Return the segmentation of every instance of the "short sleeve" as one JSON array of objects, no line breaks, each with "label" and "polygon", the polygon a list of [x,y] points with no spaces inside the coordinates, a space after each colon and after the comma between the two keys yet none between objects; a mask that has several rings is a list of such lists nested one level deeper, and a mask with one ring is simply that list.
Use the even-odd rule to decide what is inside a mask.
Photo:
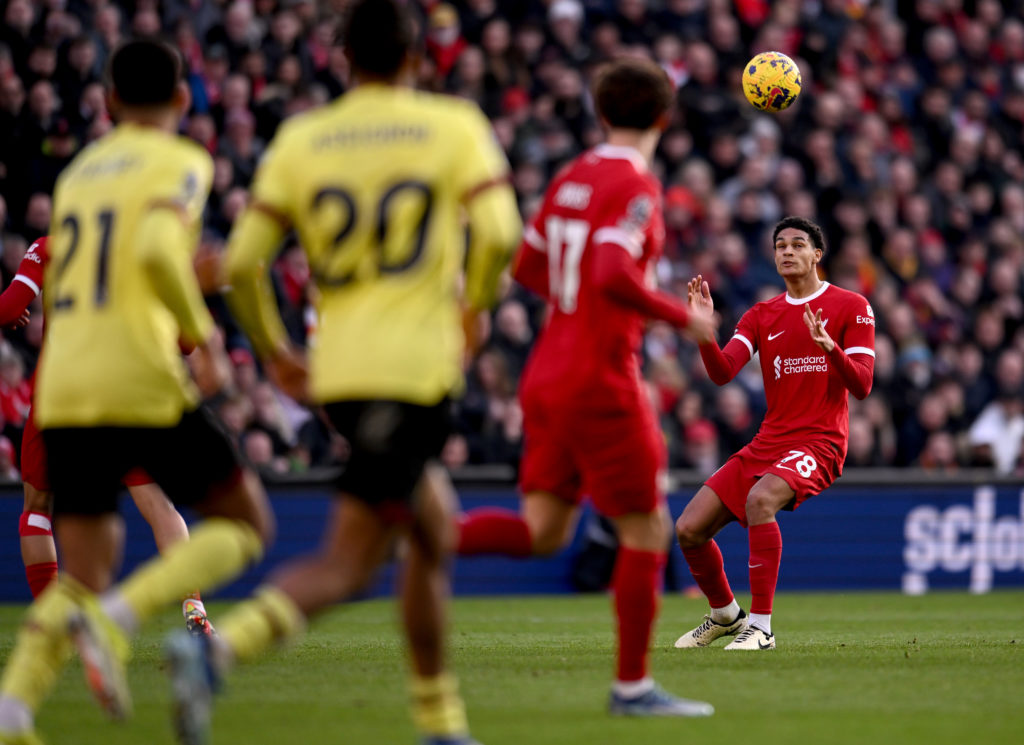
[{"label": "short sleeve", "polygon": [[757,306],[754,307],[745,312],[738,323],[732,338],[736,339],[745,345],[749,351],[752,358],[757,351],[758,327]]},{"label": "short sleeve", "polygon": [[464,136],[456,141],[459,152],[458,163],[455,175],[455,190],[460,199],[467,201],[475,193],[507,178],[509,171],[508,161],[495,136],[489,121],[475,106],[468,106],[462,119]]},{"label": "short sleeve", "polygon": [[47,238],[43,237],[32,243],[19,264],[14,280],[23,282],[38,295],[41,291],[45,269],[48,260],[47,247]]},{"label": "short sleeve", "polygon": [[851,304],[849,318],[842,335],[842,348],[847,355],[862,354],[874,357],[875,321],[873,310],[868,302],[862,297],[858,297]]}]

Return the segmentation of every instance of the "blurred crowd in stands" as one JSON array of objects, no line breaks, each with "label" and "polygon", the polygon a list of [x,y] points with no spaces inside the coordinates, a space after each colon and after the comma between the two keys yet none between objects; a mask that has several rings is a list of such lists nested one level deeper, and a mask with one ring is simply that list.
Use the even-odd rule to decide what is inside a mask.
[{"label": "blurred crowd in stands", "polygon": [[[662,286],[679,292],[697,272],[709,280],[722,321],[723,342],[744,310],[782,290],[771,257],[770,228],[786,213],[810,217],[824,226],[829,244],[823,276],[870,298],[877,322],[875,386],[867,401],[851,401],[850,466],[915,466],[942,471],[981,465],[1005,473],[1024,473],[1024,61],[1024,2],[1004,0],[408,0],[420,10],[426,47],[418,72],[421,87],[474,100],[484,109],[507,153],[524,218],[535,210],[548,180],[563,163],[602,138],[587,92],[593,73],[604,61],[625,55],[655,58],[678,86],[678,107],[658,150],[655,171],[664,183],[668,241],[658,272]],[[211,151],[216,167],[202,250],[217,252],[248,197],[247,188],[263,150],[282,120],[343,95],[347,84],[346,60],[333,41],[335,20],[345,0],[136,0],[6,0],[0,28],[0,177],[3,283],[8,284],[28,243],[49,229],[51,189],[60,170],[82,147],[110,129],[100,76],[111,49],[130,34],[164,34],[184,52],[194,103],[182,131]],[[666,326],[653,325],[643,345],[645,375],[669,444],[671,465],[708,473],[754,435],[765,406],[756,363],[723,389],[710,384],[694,347]],[[544,315],[543,303],[511,284],[491,323],[490,340],[473,363],[446,463],[517,463],[522,438],[516,383]],[[345,447],[316,417],[279,395],[264,379],[220,299],[209,298],[232,350],[238,394],[219,403],[219,412],[253,462],[272,473],[293,472],[343,459]],[[0,354],[0,411],[8,441],[0,439],[0,471],[9,473],[27,405],[25,381],[35,362],[43,329],[39,312],[24,331],[5,332]],[[778,115],[760,114],[743,100],[739,83],[743,65],[756,51],[779,50],[799,61],[804,91],[794,107]],[[308,266],[298,246],[287,245],[274,269],[280,303],[293,338],[303,342],[315,325]]]}]

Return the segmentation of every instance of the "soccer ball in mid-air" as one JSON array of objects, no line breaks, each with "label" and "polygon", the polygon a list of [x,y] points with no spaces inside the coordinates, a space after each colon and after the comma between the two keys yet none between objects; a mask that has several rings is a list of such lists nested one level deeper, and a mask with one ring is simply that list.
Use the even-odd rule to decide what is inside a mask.
[{"label": "soccer ball in mid-air", "polygon": [[795,101],[801,91],[802,83],[799,68],[793,60],[781,52],[769,51],[758,54],[747,63],[743,71],[742,84],[744,94],[749,102],[759,110],[776,112],[787,108]]}]

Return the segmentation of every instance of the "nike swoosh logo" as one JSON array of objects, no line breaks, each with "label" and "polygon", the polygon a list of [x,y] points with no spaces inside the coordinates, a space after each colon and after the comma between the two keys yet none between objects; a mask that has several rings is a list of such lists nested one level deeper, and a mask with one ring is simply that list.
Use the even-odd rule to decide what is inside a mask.
[{"label": "nike swoosh logo", "polygon": [[767,338],[769,342],[770,341],[785,333],[785,331],[784,331],[773,334],[769,334]]},{"label": "nike swoosh logo", "polygon": [[776,468],[780,468],[785,470],[789,470],[793,472],[797,472],[794,469],[780,464],[776,464],[775,466]]},{"label": "nike swoosh logo", "polygon": [[748,568],[752,569],[754,568],[758,568],[762,566],[762,564],[753,565],[748,562]]},{"label": "nike swoosh logo", "polygon": [[762,644],[760,640],[759,639],[758,644],[759,648],[763,650],[765,649],[769,649],[771,646],[771,644]]}]

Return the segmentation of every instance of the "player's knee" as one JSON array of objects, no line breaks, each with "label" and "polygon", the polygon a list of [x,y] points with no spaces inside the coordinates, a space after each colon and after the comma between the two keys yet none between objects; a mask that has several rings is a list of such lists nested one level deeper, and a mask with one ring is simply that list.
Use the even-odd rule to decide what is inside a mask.
[{"label": "player's knee", "polygon": [[771,518],[775,515],[776,510],[774,497],[769,492],[753,489],[749,494],[745,506],[745,510],[748,523],[752,525],[761,523]]},{"label": "player's knee", "polygon": [[697,547],[707,542],[708,537],[702,527],[690,518],[684,513],[675,521],[675,529],[677,541],[682,549]]},{"label": "player's knee", "polygon": [[24,504],[23,511],[47,514],[52,514],[52,493],[47,491],[41,491],[26,483],[24,486]]}]

